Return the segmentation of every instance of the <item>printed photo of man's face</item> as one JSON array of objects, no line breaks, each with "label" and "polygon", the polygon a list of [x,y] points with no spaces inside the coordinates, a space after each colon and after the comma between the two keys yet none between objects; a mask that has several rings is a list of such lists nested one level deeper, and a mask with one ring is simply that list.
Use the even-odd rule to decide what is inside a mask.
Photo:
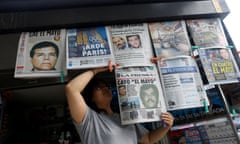
[{"label": "printed photo of man's face", "polygon": [[140,95],[142,103],[143,104],[145,108],[153,108],[158,106],[159,102],[159,94],[158,90],[156,86],[152,84],[145,84],[147,85],[142,85],[140,89]]}]

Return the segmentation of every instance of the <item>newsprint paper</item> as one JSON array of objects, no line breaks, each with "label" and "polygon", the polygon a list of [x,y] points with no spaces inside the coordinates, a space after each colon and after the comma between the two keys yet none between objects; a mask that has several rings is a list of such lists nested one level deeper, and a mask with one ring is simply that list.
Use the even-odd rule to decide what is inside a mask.
[{"label": "newsprint paper", "polygon": [[65,29],[62,29],[58,30],[50,30],[34,32],[22,32],[19,41],[17,56],[16,60],[15,73],[14,78],[18,78],[51,77],[59,77],[67,74],[65,60],[66,56],[65,55],[65,39],[66,31]]},{"label": "newsprint paper", "polygon": [[158,61],[158,64],[161,72],[161,76],[163,80],[163,85],[167,107],[168,111],[175,110],[184,109],[198,107],[202,107],[203,105],[203,101],[206,97],[206,93],[204,89],[202,80],[197,65],[195,61],[192,57],[188,56],[175,56],[177,57],[168,58]]},{"label": "newsprint paper", "polygon": [[113,61],[113,57],[112,52],[109,45],[109,42],[107,34],[106,29],[103,25],[99,27],[85,28],[73,29],[69,29],[67,32],[67,69],[79,69],[92,68],[106,66],[108,65],[108,61]]},{"label": "newsprint paper", "polygon": [[136,24],[116,25],[108,26],[108,31],[110,36],[111,46],[113,50],[115,62],[120,66],[118,67],[135,66],[143,66],[152,65],[150,58],[152,58],[153,54],[152,46],[151,45],[150,38],[147,25],[146,23],[138,23],[140,24]]},{"label": "newsprint paper", "polygon": [[163,96],[163,92],[161,87],[159,78],[156,66],[143,66],[141,67],[137,67],[119,68],[115,69],[116,83],[118,92],[118,96],[120,111],[121,121],[123,125],[128,124],[146,122],[159,121],[162,112],[166,112],[166,107]]}]

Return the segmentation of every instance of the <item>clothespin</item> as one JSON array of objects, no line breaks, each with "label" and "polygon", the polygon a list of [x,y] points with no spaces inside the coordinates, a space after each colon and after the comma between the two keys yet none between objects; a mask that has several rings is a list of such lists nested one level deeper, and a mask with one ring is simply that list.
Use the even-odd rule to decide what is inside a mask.
[{"label": "clothespin", "polygon": [[226,46],[226,48],[233,48],[235,47],[231,45],[227,45],[229,46]]},{"label": "clothespin", "polygon": [[193,50],[198,49],[201,47],[199,46],[191,46],[192,51]]},{"label": "clothespin", "polygon": [[196,59],[196,55],[198,55],[198,51],[195,51],[195,50],[200,48],[200,46],[191,46],[191,57],[194,59]]},{"label": "clothespin", "polygon": [[206,99],[204,99],[203,102],[205,112],[208,113],[209,111]]},{"label": "clothespin", "polygon": [[60,82],[63,83],[64,83],[64,71],[61,71],[60,74]]},{"label": "clothespin", "polygon": [[159,56],[161,57],[152,58],[150,59],[152,63],[158,63],[156,62],[160,60],[164,57],[163,56]]},{"label": "clothespin", "polygon": [[109,71],[112,72],[113,71],[113,67],[112,62],[110,59],[108,62]]},{"label": "clothespin", "polygon": [[234,116],[238,115],[237,114],[235,109],[232,109],[232,115]]}]

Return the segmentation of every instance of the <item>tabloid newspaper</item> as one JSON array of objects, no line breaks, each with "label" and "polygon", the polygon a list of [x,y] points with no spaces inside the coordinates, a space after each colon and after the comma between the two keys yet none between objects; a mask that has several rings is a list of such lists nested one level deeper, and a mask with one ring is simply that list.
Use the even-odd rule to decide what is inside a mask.
[{"label": "tabloid newspaper", "polygon": [[164,99],[161,85],[156,66],[144,66],[140,67],[131,67],[119,68],[115,69],[116,83],[118,93],[118,97],[120,110],[121,121],[123,125],[128,124],[144,122],[161,121],[160,116],[162,112],[166,112],[166,107]]},{"label": "tabloid newspaper", "polygon": [[81,69],[98,67],[107,66],[108,64],[108,60],[113,61],[113,56],[112,52],[110,48],[109,42],[107,34],[106,29],[103,25],[99,27],[86,28],[74,29],[69,29],[67,32],[67,69]]},{"label": "tabloid newspaper", "polygon": [[231,51],[231,49],[223,47],[209,47],[205,48],[201,48],[197,49],[197,53],[199,56],[197,59],[197,61],[201,61],[197,63],[200,64],[199,68],[202,68],[209,84],[223,84],[230,83],[239,82],[238,77],[239,79],[239,70],[235,60]]},{"label": "tabloid newspaper", "polygon": [[169,137],[170,137],[171,144],[202,144],[201,140],[201,136],[199,131],[198,130],[194,125],[194,124],[191,123],[191,124],[176,126],[172,127],[169,133]]},{"label": "tabloid newspaper", "polygon": [[190,55],[190,50],[191,46],[186,28],[186,24],[184,20],[180,20],[178,21],[168,21],[160,22],[148,23],[148,25],[154,50],[157,57],[169,57],[181,55]]},{"label": "tabloid newspaper", "polygon": [[238,139],[235,135],[234,133],[234,129],[231,125],[229,118],[225,117],[222,117],[218,118],[206,121],[197,122],[195,125],[195,126],[198,130],[202,139],[202,142],[205,144],[205,143],[210,144],[238,144]]},{"label": "tabloid newspaper", "polygon": [[222,117],[210,120],[205,120],[200,122],[183,125],[175,126],[172,127],[169,133],[171,144],[238,144],[238,139],[235,135],[234,133],[234,129],[231,125],[231,124],[230,120],[226,117]]},{"label": "tabloid newspaper", "polygon": [[218,18],[211,18],[207,19],[202,19],[186,20],[187,26],[194,43],[196,46],[207,47],[220,46],[224,46],[224,47],[228,45],[227,39],[226,39],[222,24],[220,19]]},{"label": "tabloid newspaper", "polygon": [[146,66],[150,64],[151,64],[150,59],[153,55],[153,53],[148,30],[147,23],[138,23],[140,24],[136,24],[116,25],[108,26],[108,30],[110,37],[111,45],[113,50],[115,61],[120,67],[133,66]]},{"label": "tabloid newspaper", "polygon": [[58,30],[51,30],[32,32],[23,32],[20,37],[19,42],[17,55],[15,68],[15,72],[14,77],[17,78],[23,78],[46,77],[59,77],[67,74],[65,59],[66,58],[65,53],[65,42],[66,30],[64,29],[60,29]]},{"label": "tabloid newspaper", "polygon": [[200,74],[196,63],[194,59],[192,57],[188,56],[175,56],[175,57],[160,59],[162,60],[158,61],[158,66],[160,70],[160,75],[162,78],[162,83],[165,94],[165,98],[168,111],[175,110],[184,109],[204,106],[203,104],[203,100],[206,99],[206,93],[204,89]]}]

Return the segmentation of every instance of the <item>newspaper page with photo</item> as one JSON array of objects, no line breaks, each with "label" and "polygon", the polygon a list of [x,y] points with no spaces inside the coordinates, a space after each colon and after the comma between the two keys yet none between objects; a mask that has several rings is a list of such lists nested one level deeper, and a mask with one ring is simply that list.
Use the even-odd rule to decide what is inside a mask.
[{"label": "newspaper page with photo", "polygon": [[173,126],[170,131],[169,134],[170,139],[171,143],[172,144],[202,144],[202,142],[200,141],[202,141],[200,133],[193,123],[191,123],[189,124]]},{"label": "newspaper page with photo", "polygon": [[86,28],[73,29],[69,29],[67,32],[67,69],[81,69],[99,67],[106,66],[108,65],[108,61],[113,61],[113,56],[112,52],[110,48],[109,42],[106,30],[106,27],[102,26],[98,27]]},{"label": "newspaper page with photo", "polygon": [[67,74],[65,58],[66,58],[65,53],[66,30],[64,29],[61,29],[57,30],[51,30],[31,32],[23,32],[20,37],[19,42],[17,55],[15,68],[15,72],[14,77],[17,78],[31,78],[38,77],[36,78],[43,77],[59,77],[63,75],[65,76]]},{"label": "newspaper page with photo", "polygon": [[113,50],[115,61],[115,63],[119,65],[120,67],[133,66],[146,66],[150,64],[151,65],[150,59],[152,58],[153,52],[150,39],[147,23],[140,23],[138,24],[134,24],[116,25],[108,26],[108,30],[110,37],[111,45]]},{"label": "newspaper page with photo", "polygon": [[116,68],[115,71],[116,83],[118,94],[119,105],[120,111],[121,121],[123,125],[137,123],[157,121],[161,121],[160,116],[162,112],[166,112],[166,107],[163,95],[163,93],[156,65],[152,66],[132,67]]},{"label": "newspaper page with photo", "polygon": [[195,123],[195,126],[198,130],[202,139],[202,142],[208,144],[238,144],[238,140],[236,136],[235,135],[234,129],[231,124],[231,123],[228,117],[222,117],[214,119]]},{"label": "newspaper page with photo", "polygon": [[162,77],[163,83],[162,83],[164,90],[167,107],[168,111],[183,109],[198,107],[204,107],[203,102],[206,98],[206,93],[204,89],[200,74],[197,65],[195,61],[192,57],[188,56],[174,56],[176,57],[166,58],[162,59],[158,61],[158,66],[160,70],[160,76]]},{"label": "newspaper page with photo", "polygon": [[150,34],[153,45],[154,50],[157,57],[169,57],[183,55],[190,55],[190,50],[191,46],[190,42],[186,28],[186,24],[184,20],[180,20],[178,21],[168,21],[158,22],[148,23]]},{"label": "newspaper page with photo", "polygon": [[205,47],[207,48],[202,48],[196,49],[196,55],[198,55],[197,59],[199,66],[199,68],[203,69],[205,76],[207,79],[208,84],[219,84],[234,83],[239,82],[239,70],[236,62],[231,51],[231,49],[224,47]]},{"label": "newspaper page with photo", "polygon": [[210,18],[206,19],[198,19],[186,20],[187,26],[187,27],[192,38],[194,43],[194,45],[202,47],[207,47],[222,46],[226,47],[228,44],[223,28],[221,21],[219,18]]}]

